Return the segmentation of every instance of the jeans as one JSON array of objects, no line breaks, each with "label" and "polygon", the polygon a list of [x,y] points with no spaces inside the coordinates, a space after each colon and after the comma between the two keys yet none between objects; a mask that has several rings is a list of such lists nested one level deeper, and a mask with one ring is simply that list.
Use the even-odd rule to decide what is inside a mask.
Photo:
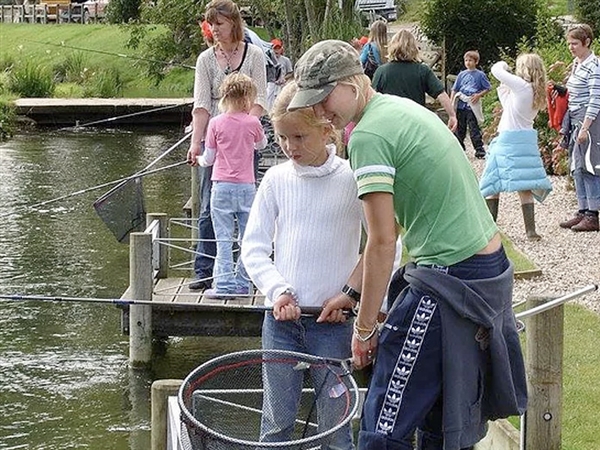
[{"label": "jeans", "polygon": [[194,265],[194,270],[197,279],[210,281],[213,275],[214,262],[217,250],[215,241],[215,235],[210,213],[210,207],[212,166],[204,168],[198,167],[200,183],[200,212],[198,220],[198,236],[199,240],[197,244]]},{"label": "jeans", "polygon": [[[389,312],[379,339],[376,361],[363,410],[358,445],[359,450],[378,450],[382,449],[413,450],[413,436],[417,430],[417,450],[443,450],[442,423],[443,419],[442,322],[437,304],[440,300],[411,286],[401,291],[401,285],[406,281],[396,273],[390,284],[390,294],[401,292]],[[498,276],[508,268],[509,263],[503,248],[489,255],[475,255],[450,267],[434,267],[458,279],[483,279]],[[462,363],[458,354],[456,364]]]},{"label": "jeans", "polygon": [[476,154],[481,154],[485,152],[481,131],[476,118],[472,110],[470,109],[457,109],[457,123],[458,121],[457,129],[455,133],[464,151],[465,149],[464,141],[466,137],[467,129],[469,129],[470,137],[475,150]]},{"label": "jeans", "polygon": [[[316,317],[302,317],[296,321],[277,321],[270,312],[265,314],[262,331],[262,349],[286,350],[319,356],[341,359],[350,358],[351,352],[352,322],[338,323],[316,323]],[[263,368],[264,400],[261,427],[261,442],[278,442],[290,440],[292,434],[300,400],[303,385],[304,371],[296,370],[288,364],[265,364]],[[345,400],[339,397],[340,405],[328,395],[320,396],[322,401],[317,401],[318,431],[326,431],[339,423],[340,411],[346,409]],[[354,450],[350,423],[333,434],[328,442],[322,445],[322,450]],[[314,388],[326,393],[339,382],[328,369],[311,368],[310,373]]]},{"label": "jeans", "polygon": [[575,183],[575,187],[579,210],[585,210],[598,211],[600,208],[600,177],[592,174],[581,168],[577,168],[572,174]]},{"label": "jeans", "polygon": [[236,224],[236,218],[238,231],[237,242],[241,243],[248,219],[249,214],[256,191],[255,183],[236,183],[216,181],[212,185],[211,202],[211,216],[217,241],[217,255],[214,272],[215,280],[215,288],[217,292],[225,294],[234,293],[248,293],[250,289],[250,280],[239,257],[236,271],[233,255],[233,241]]}]

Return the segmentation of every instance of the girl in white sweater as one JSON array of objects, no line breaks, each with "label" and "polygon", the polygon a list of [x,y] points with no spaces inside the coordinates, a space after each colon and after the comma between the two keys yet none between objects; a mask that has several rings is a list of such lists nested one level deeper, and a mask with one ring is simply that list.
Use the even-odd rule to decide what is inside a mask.
[{"label": "girl in white sweater", "polygon": [[[297,90],[295,83],[290,83],[279,93],[272,112],[274,130],[289,161],[269,169],[261,182],[251,210],[242,245],[242,259],[250,278],[265,297],[265,304],[274,308],[265,314],[262,335],[263,349],[286,350],[333,358],[349,358],[351,354],[352,323],[345,318],[342,309],[352,307],[360,296],[355,290],[360,284],[353,272],[359,257],[361,206],[354,177],[348,163],[336,155],[336,146],[330,143],[334,132],[330,123],[316,117],[311,107],[287,113],[287,106]],[[261,427],[261,441],[278,442],[288,440],[293,429],[302,387],[303,373],[290,367],[271,367],[264,370],[265,397]],[[333,434],[329,443],[321,448],[354,449],[349,426]],[[327,377],[326,371],[310,368],[315,387],[325,383],[325,393],[336,383],[335,377]],[[303,307],[320,307],[329,304],[328,312],[319,317],[302,315]],[[319,410],[319,429],[326,430],[335,425],[326,423],[334,419],[332,414]]]}]

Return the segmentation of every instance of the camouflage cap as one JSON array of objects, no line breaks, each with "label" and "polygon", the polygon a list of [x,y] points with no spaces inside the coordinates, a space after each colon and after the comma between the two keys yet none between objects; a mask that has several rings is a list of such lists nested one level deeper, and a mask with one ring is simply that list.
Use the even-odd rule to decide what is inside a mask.
[{"label": "camouflage cap", "polygon": [[298,90],[288,106],[288,112],[300,108],[312,106],[324,100],[335,87],[338,81],[350,76],[364,73],[357,51],[348,43],[338,40],[324,40],[314,45],[302,55],[295,67],[294,75]]}]

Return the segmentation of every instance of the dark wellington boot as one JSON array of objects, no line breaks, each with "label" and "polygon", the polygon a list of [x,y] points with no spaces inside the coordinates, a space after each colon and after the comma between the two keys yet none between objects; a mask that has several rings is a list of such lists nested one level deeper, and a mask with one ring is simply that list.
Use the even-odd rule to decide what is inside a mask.
[{"label": "dark wellington boot", "polygon": [[599,231],[599,219],[597,215],[589,214],[585,214],[582,220],[578,224],[571,227],[572,231],[578,232]]},{"label": "dark wellington boot", "polygon": [[533,203],[527,203],[521,205],[527,237],[531,240],[539,240],[542,238],[536,232],[535,228],[534,205]]},{"label": "dark wellington boot", "polygon": [[491,214],[495,223],[497,220],[499,205],[499,198],[489,198],[491,199],[486,199],[486,203]]},{"label": "dark wellington boot", "polygon": [[569,229],[578,224],[582,221],[584,217],[584,213],[578,212],[577,212],[574,217],[566,221],[561,222],[559,225],[562,228]]}]

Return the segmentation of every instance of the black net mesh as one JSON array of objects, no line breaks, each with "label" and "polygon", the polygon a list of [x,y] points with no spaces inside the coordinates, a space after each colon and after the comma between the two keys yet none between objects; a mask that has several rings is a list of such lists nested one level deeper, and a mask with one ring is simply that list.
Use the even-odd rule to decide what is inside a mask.
[{"label": "black net mesh", "polygon": [[272,350],[252,350],[227,355],[214,359],[200,366],[187,377],[179,390],[179,401],[182,413],[182,431],[189,450],[252,450],[272,448],[295,450],[306,450],[321,447],[342,434],[350,436],[350,422],[357,412],[358,404],[358,388],[345,363],[338,360],[328,360],[298,353]]},{"label": "black net mesh", "polygon": [[96,212],[114,235],[119,242],[127,243],[129,239],[129,232],[144,230],[146,212],[144,205],[144,197],[141,177],[136,177],[123,182],[114,187],[95,201],[93,205]]}]

